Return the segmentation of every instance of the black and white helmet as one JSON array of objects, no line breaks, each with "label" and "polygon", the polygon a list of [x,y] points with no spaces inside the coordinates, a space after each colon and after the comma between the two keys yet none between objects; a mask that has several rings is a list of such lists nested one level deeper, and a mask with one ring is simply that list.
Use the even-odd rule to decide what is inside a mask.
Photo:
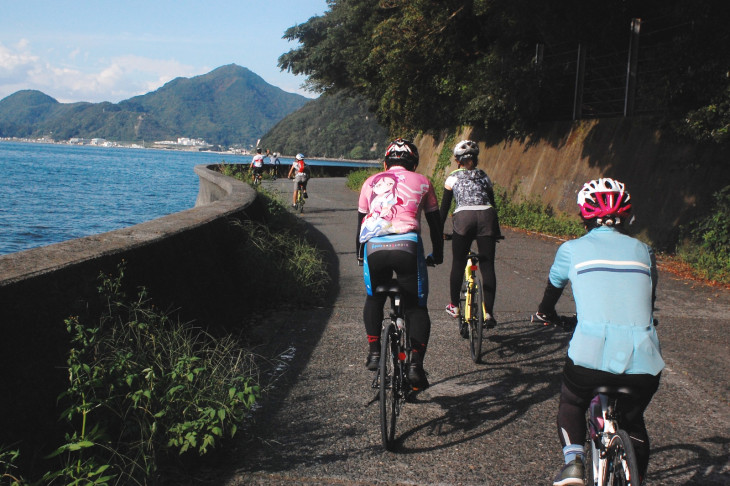
[{"label": "black and white helmet", "polygon": [[399,138],[391,143],[387,148],[385,154],[385,160],[387,165],[401,165],[412,171],[419,162],[419,156],[417,148],[412,142]]},{"label": "black and white helmet", "polygon": [[458,162],[462,162],[469,158],[473,160],[476,167],[479,152],[479,148],[476,142],[469,140],[461,140],[454,148],[454,156]]}]

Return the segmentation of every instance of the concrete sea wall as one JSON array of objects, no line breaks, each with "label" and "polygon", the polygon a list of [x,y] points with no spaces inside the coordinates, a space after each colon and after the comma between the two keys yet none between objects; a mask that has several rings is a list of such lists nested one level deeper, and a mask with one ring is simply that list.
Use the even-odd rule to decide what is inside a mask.
[{"label": "concrete sea wall", "polygon": [[50,452],[47,448],[59,445],[56,431],[59,413],[55,399],[67,384],[65,367],[68,350],[68,336],[63,322],[68,316],[88,314],[95,302],[99,273],[114,274],[121,260],[126,261],[125,283],[133,293],[139,285],[147,288],[156,305],[165,308],[181,308],[181,320],[194,320],[204,326],[210,324],[233,326],[237,325],[237,306],[242,304],[243,296],[237,293],[237,282],[246,276],[238,275],[227,260],[235,244],[230,227],[231,220],[260,219],[261,213],[255,191],[248,185],[222,175],[204,166],[194,168],[200,179],[199,192],[195,208],[123,229],[7,255],[0,256],[0,322],[2,337],[2,398],[0,402],[0,444],[10,445],[22,440],[30,455]]}]

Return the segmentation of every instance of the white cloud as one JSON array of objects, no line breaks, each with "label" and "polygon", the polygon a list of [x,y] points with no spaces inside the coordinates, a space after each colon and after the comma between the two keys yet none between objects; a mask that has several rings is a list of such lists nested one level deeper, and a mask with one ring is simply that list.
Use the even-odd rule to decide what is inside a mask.
[{"label": "white cloud", "polygon": [[43,92],[61,102],[87,101],[92,102],[110,101],[115,102],[155,90],[167,82],[177,77],[188,77],[205,73],[191,66],[172,60],[165,60],[129,55],[96,62],[93,67],[82,70],[74,66],[73,61],[80,55],[88,56],[79,49],[73,49],[68,54],[66,64],[60,59],[45,60],[31,52],[29,42],[22,41],[11,48],[0,44],[0,99],[22,89],[35,89]]},{"label": "white cloud", "polygon": [[28,43],[26,40],[22,40],[13,48],[6,47],[0,43],[0,83],[4,84],[8,82],[16,82],[22,79],[24,73],[40,60],[39,58],[26,51],[26,47]]}]

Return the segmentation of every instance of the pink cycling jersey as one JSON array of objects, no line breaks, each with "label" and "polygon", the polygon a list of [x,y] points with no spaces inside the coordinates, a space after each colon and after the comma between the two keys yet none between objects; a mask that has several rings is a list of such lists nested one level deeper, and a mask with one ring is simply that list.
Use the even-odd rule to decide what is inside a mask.
[{"label": "pink cycling jersey", "polygon": [[433,186],[426,176],[410,171],[400,166],[395,166],[388,170],[374,175],[367,179],[363,185],[359,198],[358,211],[367,215],[363,220],[359,240],[364,242],[375,236],[381,236],[389,234],[401,234],[411,232],[420,232],[420,222],[421,210],[428,212],[438,211],[438,203]]}]

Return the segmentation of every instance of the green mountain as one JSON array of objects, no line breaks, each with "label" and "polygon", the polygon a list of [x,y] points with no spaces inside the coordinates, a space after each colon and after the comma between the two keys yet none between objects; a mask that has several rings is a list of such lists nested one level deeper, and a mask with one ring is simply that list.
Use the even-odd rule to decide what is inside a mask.
[{"label": "green mountain", "polygon": [[207,74],[191,78],[176,78],[153,92],[116,103],[61,103],[38,91],[27,90],[16,92],[0,101],[0,137],[34,137],[49,136],[57,140],[74,138],[102,138],[115,141],[148,141],[186,137],[203,139],[210,143],[224,145],[253,144],[281,119],[306,104],[308,99],[300,95],[286,92],[269,84],[248,69],[232,64],[217,69]]},{"label": "green mountain", "polygon": [[388,142],[388,134],[385,128],[380,125],[373,114],[369,112],[367,104],[364,98],[343,92],[339,92],[333,95],[325,94],[309,102],[300,109],[281,120],[261,139],[261,146],[272,151],[290,155],[302,152],[308,157],[320,157],[374,160],[381,157]]}]

